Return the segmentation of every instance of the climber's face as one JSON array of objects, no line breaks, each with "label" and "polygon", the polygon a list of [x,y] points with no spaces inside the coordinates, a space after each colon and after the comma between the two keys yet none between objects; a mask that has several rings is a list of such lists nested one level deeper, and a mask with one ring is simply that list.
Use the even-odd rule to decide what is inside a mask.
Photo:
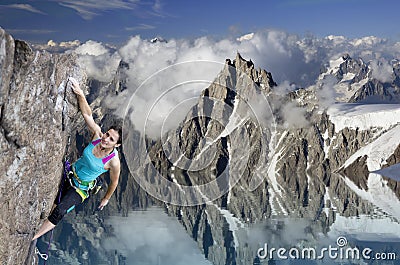
[{"label": "climber's face", "polygon": [[104,148],[112,148],[117,147],[121,144],[118,144],[119,135],[117,131],[113,129],[111,129],[102,135],[101,140],[101,147]]}]

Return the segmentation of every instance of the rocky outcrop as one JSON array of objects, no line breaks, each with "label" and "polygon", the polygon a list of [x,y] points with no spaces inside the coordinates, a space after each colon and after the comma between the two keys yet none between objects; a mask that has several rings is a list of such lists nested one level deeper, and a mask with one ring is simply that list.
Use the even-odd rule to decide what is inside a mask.
[{"label": "rocky outcrop", "polygon": [[66,90],[66,81],[69,76],[73,76],[81,81],[84,81],[83,73],[76,63],[76,59],[72,54],[64,55],[55,55],[40,51],[33,51],[27,43],[14,39],[0,28],[0,101],[1,107],[0,132],[0,140],[2,163],[0,183],[1,194],[0,199],[1,210],[0,225],[0,259],[3,264],[23,264],[28,255],[30,241],[37,228],[50,209],[52,205],[62,173],[63,160],[69,137],[74,127],[74,118],[77,111],[75,97],[71,91]]},{"label": "rocky outcrop", "polygon": [[351,58],[349,54],[346,54],[342,56],[343,61],[344,62],[340,64],[338,71],[334,74],[338,79],[338,80],[342,80],[347,74],[352,74],[355,76],[352,80],[353,83],[357,83],[366,78],[368,78],[368,66],[364,63],[362,59],[355,59]]}]

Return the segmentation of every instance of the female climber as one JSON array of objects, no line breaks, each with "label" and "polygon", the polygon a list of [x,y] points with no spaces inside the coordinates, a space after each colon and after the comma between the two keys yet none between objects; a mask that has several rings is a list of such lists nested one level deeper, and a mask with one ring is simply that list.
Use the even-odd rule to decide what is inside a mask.
[{"label": "female climber", "polygon": [[94,188],[97,177],[103,173],[109,171],[110,179],[110,183],[107,190],[98,207],[100,210],[107,205],[118,184],[120,172],[120,160],[116,148],[122,144],[122,129],[117,126],[111,126],[106,133],[102,133],[99,125],[94,122],[91,109],[79,84],[75,79],[69,78],[73,92],[76,94],[80,111],[88,127],[92,134],[92,142],[84,149],[83,154],[76,162],[72,164],[69,176],[61,192],[61,199],[55,202],[55,207],[48,218],[42,225],[32,240],[33,241],[54,228],[68,211],[72,209],[76,205],[83,202],[89,195],[89,191]]}]

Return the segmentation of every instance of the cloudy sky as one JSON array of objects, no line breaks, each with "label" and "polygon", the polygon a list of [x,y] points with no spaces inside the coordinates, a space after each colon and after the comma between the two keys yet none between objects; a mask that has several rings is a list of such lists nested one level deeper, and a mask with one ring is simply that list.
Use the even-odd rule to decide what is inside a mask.
[{"label": "cloudy sky", "polygon": [[202,254],[195,243],[180,224],[177,219],[166,215],[161,208],[150,208],[145,211],[137,211],[129,212],[129,217],[119,217],[117,216],[109,218],[106,222],[113,227],[114,237],[105,238],[102,244],[107,250],[112,251],[116,250],[126,258],[126,264],[158,265],[184,265],[188,264],[203,265],[211,265],[211,262],[207,261]]},{"label": "cloudy sky", "polygon": [[78,39],[82,42],[93,40],[116,44],[126,42],[130,36],[139,35],[143,38],[152,38],[156,36],[167,38],[195,38],[206,35],[221,38],[235,37],[264,29],[272,29],[300,35],[311,34],[321,37],[329,35],[343,35],[350,38],[355,38],[373,35],[377,37],[392,38],[399,38],[398,23],[397,19],[400,2],[396,0],[257,0],[246,2],[237,0],[223,1],[205,0],[197,1],[157,0],[2,0],[0,6],[0,26],[16,37],[36,43],[46,43],[50,39],[58,42]]}]

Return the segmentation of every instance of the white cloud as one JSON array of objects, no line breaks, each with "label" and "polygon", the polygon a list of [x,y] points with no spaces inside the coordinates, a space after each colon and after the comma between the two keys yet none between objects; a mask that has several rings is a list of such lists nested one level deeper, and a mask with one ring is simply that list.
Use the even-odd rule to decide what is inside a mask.
[{"label": "white cloud", "polygon": [[211,265],[211,263],[204,258],[197,245],[175,218],[167,216],[161,209],[155,208],[151,208],[145,211],[140,211],[130,212],[128,217],[112,217],[105,222],[113,227],[114,236],[106,238],[102,243],[105,249],[112,251],[117,251],[126,257],[126,264],[139,264],[148,265],[153,264],[176,265],[196,264],[197,265]]},{"label": "white cloud", "polygon": [[47,46],[51,47],[55,47],[59,45],[54,41],[53,40],[49,40],[47,44]]},{"label": "white cloud", "polygon": [[330,75],[326,75],[323,80],[319,80],[316,85],[316,94],[319,104],[319,106],[323,109],[325,109],[335,103],[337,97],[338,98],[342,96],[342,95],[337,93],[334,87],[337,83],[337,80],[335,76]]},{"label": "white cloud", "polygon": [[119,0],[84,0],[86,1],[78,0],[61,0],[63,1],[58,1],[60,5],[76,10],[81,17],[88,20],[92,19],[95,16],[104,11],[108,10],[125,9],[132,10],[136,8],[139,1],[137,0],[125,0],[127,1]]},{"label": "white cloud", "polygon": [[355,46],[372,46],[377,45],[383,43],[384,43],[388,40],[380,38],[373,36],[367,36],[369,37],[358,38],[351,41],[350,40],[350,44],[354,45]]},{"label": "white cloud", "polygon": [[246,41],[250,40],[254,37],[254,33],[250,33],[246,34],[237,38],[237,41]]},{"label": "white cloud", "polygon": [[292,83],[292,84],[288,81],[286,80],[273,89],[274,93],[278,95],[283,96],[289,93],[290,92],[294,91],[296,88],[295,84]]},{"label": "white cloud", "polygon": [[384,61],[372,60],[370,64],[370,66],[372,70],[372,78],[374,78],[382,82],[391,82],[393,79],[393,68],[388,62]]},{"label": "white cloud", "polygon": [[161,12],[163,9],[163,3],[159,0],[155,0],[153,7],[152,7],[155,12]]},{"label": "white cloud", "polygon": [[70,49],[77,47],[82,43],[78,40],[73,40],[75,41],[68,41],[60,42],[59,46],[63,48]]},{"label": "white cloud", "polygon": [[75,52],[78,54],[82,55],[86,55],[99,56],[108,53],[108,49],[101,43],[94,41],[88,40],[90,41],[88,41],[75,49]]},{"label": "white cloud", "polygon": [[88,41],[74,50],[79,55],[78,61],[86,71],[88,77],[91,77],[103,82],[110,82],[114,76],[121,58],[117,53],[113,52],[108,49],[102,44],[98,42],[93,41]]},{"label": "white cloud", "polygon": [[281,109],[282,116],[284,120],[284,126],[287,128],[301,128],[305,127],[309,125],[309,121],[305,118],[306,110],[307,109],[297,106],[297,102],[287,102]]},{"label": "white cloud", "polygon": [[146,30],[155,29],[156,27],[152,25],[146,24],[138,24],[140,25],[130,27],[126,27],[125,30],[129,31]]},{"label": "white cloud", "polygon": [[45,13],[41,11],[29,4],[12,4],[8,5],[0,5],[2,7],[4,7],[9,8],[22,10],[34,13],[45,15],[47,13]]}]

